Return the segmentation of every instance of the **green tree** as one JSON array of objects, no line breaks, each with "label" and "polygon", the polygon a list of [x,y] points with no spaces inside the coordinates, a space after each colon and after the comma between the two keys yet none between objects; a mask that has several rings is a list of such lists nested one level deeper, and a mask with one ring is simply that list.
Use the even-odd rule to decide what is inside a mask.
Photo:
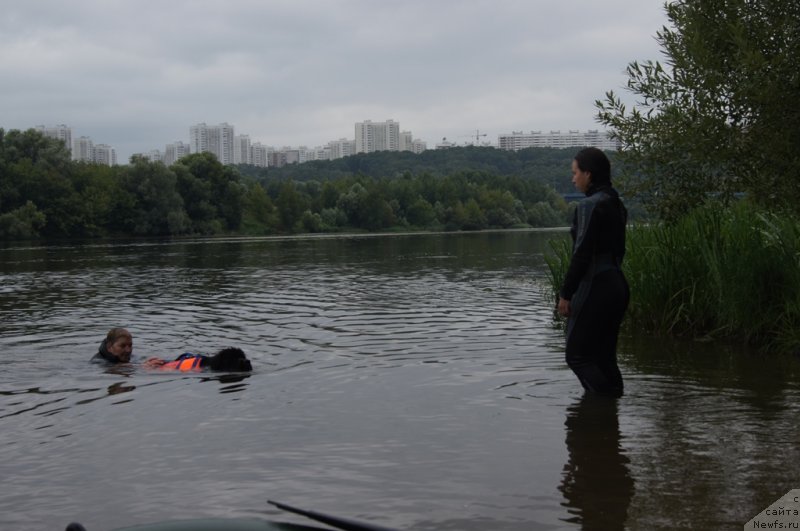
[{"label": "green tree", "polygon": [[276,200],[278,215],[281,227],[284,231],[289,232],[296,230],[297,226],[301,221],[303,213],[306,209],[306,200],[298,190],[294,182],[290,180],[280,184],[278,196]]},{"label": "green tree", "polygon": [[523,208],[521,212],[517,212],[518,208],[522,204],[518,202],[510,191],[500,188],[488,189],[484,188],[479,194],[478,201],[481,207],[481,210],[485,212],[486,222],[489,226],[506,228],[523,221],[526,217]]},{"label": "green tree", "polygon": [[655,36],[666,58],[664,65],[658,61],[632,62],[627,66],[627,90],[636,96],[637,102],[630,110],[614,92],[607,93],[605,100],[597,102],[598,118],[623,144],[622,162],[626,168],[624,186],[639,196],[664,219],[674,219],[713,195],[727,201],[737,192],[745,192],[766,207],[800,210],[795,191],[800,183],[800,69],[800,3],[790,0],[680,0],[667,3],[665,7],[671,27],[663,27]]},{"label": "green tree", "polygon": [[181,159],[172,167],[179,179],[179,190],[188,208],[189,215],[203,232],[208,232],[207,227],[211,224],[232,231],[238,230],[242,222],[243,206],[246,189],[241,183],[241,176],[235,168],[221,164],[213,154],[205,152],[189,155]]},{"label": "green tree", "polygon": [[436,213],[433,206],[426,200],[419,196],[409,207],[406,212],[406,219],[412,226],[421,227],[428,227],[435,223],[436,219]]},{"label": "green tree", "polygon": [[263,187],[257,183],[252,183],[248,188],[244,198],[244,210],[242,224],[243,231],[249,234],[264,234],[273,232],[277,229],[278,223],[276,210],[271,199]]},{"label": "green tree", "polygon": [[122,170],[122,188],[127,191],[134,200],[130,210],[124,213],[125,219],[132,225],[125,228],[128,232],[138,235],[175,235],[191,233],[191,222],[183,207],[183,201],[176,187],[177,179],[174,173],[160,162],[151,162],[141,158],[133,158],[131,164]]},{"label": "green tree", "polygon": [[464,206],[464,213],[465,217],[462,228],[466,230],[479,230],[487,228],[487,221],[485,213],[481,209],[477,201],[473,197],[466,202]]},{"label": "green tree", "polygon": [[322,231],[324,225],[320,214],[311,212],[309,209],[303,212],[301,219],[301,223],[305,231],[313,233]]},{"label": "green tree", "polygon": [[179,162],[172,165],[170,169],[175,173],[177,190],[182,197],[186,212],[192,223],[193,232],[203,234],[212,234],[221,226],[217,220],[217,209],[210,182],[197,177],[193,174],[188,166]]},{"label": "green tree", "polygon": [[530,206],[527,210],[527,223],[534,227],[553,227],[561,225],[564,225],[563,215],[560,215],[548,202],[542,201]]},{"label": "green tree", "polygon": [[106,235],[111,224],[111,219],[115,215],[114,205],[121,191],[117,174],[117,168],[99,164],[78,164],[72,173],[72,183],[78,198],[77,213],[78,233],[85,237],[93,237]]},{"label": "green tree", "polygon": [[0,215],[0,238],[12,240],[19,239],[33,239],[40,236],[40,231],[45,224],[46,220],[46,215],[39,211],[33,203],[29,201],[26,204],[14,210]]},{"label": "green tree", "polygon": [[322,231],[334,231],[347,225],[347,216],[341,209],[334,207],[332,208],[325,208],[320,213],[322,224]]},{"label": "green tree", "polygon": [[26,205],[30,201],[36,209],[45,215],[45,225],[40,229],[43,236],[71,236],[80,235],[81,220],[79,212],[81,205],[80,199],[76,193],[71,179],[74,166],[63,142],[45,137],[38,131],[31,129],[26,131],[12,130],[6,132],[0,129],[0,200],[0,212],[10,212]]}]

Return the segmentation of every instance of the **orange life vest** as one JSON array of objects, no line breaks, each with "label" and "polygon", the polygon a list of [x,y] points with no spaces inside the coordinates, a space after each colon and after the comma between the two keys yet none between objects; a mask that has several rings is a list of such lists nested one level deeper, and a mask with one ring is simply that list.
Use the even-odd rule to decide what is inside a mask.
[{"label": "orange life vest", "polygon": [[193,371],[198,372],[202,370],[201,367],[202,356],[190,354],[187,353],[173,361],[165,363],[159,368],[162,370],[178,370],[184,372]]}]

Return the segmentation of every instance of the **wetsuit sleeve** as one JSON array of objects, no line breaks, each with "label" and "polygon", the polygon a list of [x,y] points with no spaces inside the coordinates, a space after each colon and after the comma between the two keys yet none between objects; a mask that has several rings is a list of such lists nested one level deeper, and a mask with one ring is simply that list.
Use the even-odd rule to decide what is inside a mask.
[{"label": "wetsuit sleeve", "polygon": [[597,224],[594,219],[595,201],[583,201],[577,205],[576,216],[576,228],[573,252],[565,279],[559,294],[561,298],[569,300],[576,291],[581,280],[591,264],[596,245],[597,235]]}]

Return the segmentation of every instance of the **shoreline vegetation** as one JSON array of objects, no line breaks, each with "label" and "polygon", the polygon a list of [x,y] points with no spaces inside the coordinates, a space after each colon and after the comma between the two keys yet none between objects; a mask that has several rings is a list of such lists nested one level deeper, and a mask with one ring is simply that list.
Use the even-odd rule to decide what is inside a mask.
[{"label": "shoreline vegetation", "polygon": [[[767,212],[745,200],[729,206],[711,203],[694,209],[675,223],[635,224],[629,228],[623,269],[631,288],[631,301],[623,327],[656,336],[687,337],[702,341],[722,340],[747,344],[762,352],[800,355],[800,220]],[[549,286],[555,296],[568,266],[571,252],[570,242],[552,240],[552,253],[547,258],[549,270]]]},{"label": "shoreline vegetation", "polygon": [[449,231],[564,226],[570,213],[562,194],[571,189],[567,170],[573,150],[540,148],[511,153],[491,148],[459,148],[420,155],[384,152],[348,157],[341,160],[263,169],[245,166],[224,166],[210,153],[190,154],[169,167],[136,156],[125,166],[107,166],[74,162],[60,141],[47,138],[36,131],[0,131],[0,241],[38,239],[236,235],[251,236],[286,234],[428,230]]}]

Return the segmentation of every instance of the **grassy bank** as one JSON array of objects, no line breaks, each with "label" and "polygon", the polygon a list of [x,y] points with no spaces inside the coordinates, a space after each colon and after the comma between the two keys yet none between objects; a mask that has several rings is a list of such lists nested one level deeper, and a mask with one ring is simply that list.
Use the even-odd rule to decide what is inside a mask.
[{"label": "grassy bank", "polygon": [[[712,205],[695,210],[675,224],[640,225],[629,228],[624,270],[631,287],[631,302],[625,326],[652,334],[743,341],[770,352],[800,352],[800,222],[760,211],[744,201],[728,208]],[[553,241],[553,253],[548,259],[551,286],[556,292],[568,265],[570,250],[569,243]]]}]

